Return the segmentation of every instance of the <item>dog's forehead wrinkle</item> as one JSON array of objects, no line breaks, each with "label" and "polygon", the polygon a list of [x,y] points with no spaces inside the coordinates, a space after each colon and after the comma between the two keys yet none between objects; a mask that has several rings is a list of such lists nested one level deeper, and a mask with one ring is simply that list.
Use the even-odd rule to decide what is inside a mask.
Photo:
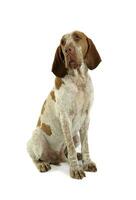
[{"label": "dog's forehead wrinkle", "polygon": [[84,33],[77,30],[66,34],[62,36],[62,39],[65,39],[66,41],[70,41],[70,40],[74,42],[73,38],[73,34],[78,34],[82,36],[83,38],[87,36],[84,34]]},{"label": "dog's forehead wrinkle", "polygon": [[72,36],[73,32],[71,33],[69,33],[62,36],[62,40],[63,38],[66,42],[66,45],[69,45],[71,43],[75,45],[75,43]]}]

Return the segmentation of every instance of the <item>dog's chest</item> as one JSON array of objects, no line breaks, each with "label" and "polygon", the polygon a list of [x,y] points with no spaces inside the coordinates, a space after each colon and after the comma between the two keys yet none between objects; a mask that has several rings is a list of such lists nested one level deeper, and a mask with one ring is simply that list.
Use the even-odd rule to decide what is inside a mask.
[{"label": "dog's chest", "polygon": [[89,77],[83,78],[85,77],[79,77],[75,78],[75,77],[69,81],[69,84],[67,84],[66,93],[67,93],[65,97],[66,97],[67,107],[67,111],[71,119],[76,122],[77,120],[78,122],[80,118],[82,121],[82,118],[89,108],[90,101],[93,94],[92,85],[91,81]]},{"label": "dog's chest", "polygon": [[77,114],[84,110],[85,105],[88,103],[89,99],[87,88],[85,83],[77,82],[73,84],[73,89],[72,87],[71,95],[73,95],[73,101],[71,105],[72,110],[76,113],[74,114]]}]

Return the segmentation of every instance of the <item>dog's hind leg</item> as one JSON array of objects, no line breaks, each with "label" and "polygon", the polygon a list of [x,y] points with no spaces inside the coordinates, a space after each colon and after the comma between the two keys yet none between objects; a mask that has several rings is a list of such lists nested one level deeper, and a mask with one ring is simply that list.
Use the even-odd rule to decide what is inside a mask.
[{"label": "dog's hind leg", "polygon": [[40,172],[45,172],[51,169],[50,164],[59,164],[59,160],[58,155],[54,150],[52,150],[43,133],[40,129],[41,128],[37,128],[34,132],[30,140],[28,141],[27,146],[27,150],[29,154],[36,166]]},{"label": "dog's hind leg", "polygon": [[50,169],[51,169],[49,162],[48,150],[49,146],[47,142],[45,137],[44,136],[41,132],[40,129],[36,129],[33,133],[33,134],[30,140],[28,141],[27,146],[27,150],[29,154],[37,168],[40,172],[45,172],[49,170]]}]

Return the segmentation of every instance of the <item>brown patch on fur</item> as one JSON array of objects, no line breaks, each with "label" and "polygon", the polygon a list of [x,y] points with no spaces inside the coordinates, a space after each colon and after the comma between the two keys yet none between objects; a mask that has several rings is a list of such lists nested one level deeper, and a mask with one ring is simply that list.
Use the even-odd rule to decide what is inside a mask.
[{"label": "brown patch on fur", "polygon": [[39,127],[41,124],[40,116],[37,123],[37,127]]},{"label": "brown patch on fur", "polygon": [[50,92],[50,94],[52,98],[52,100],[56,101],[55,94],[53,90]]},{"label": "brown patch on fur", "polygon": [[55,87],[58,89],[60,89],[61,85],[64,83],[61,78],[57,77],[55,79]]},{"label": "brown patch on fur", "polygon": [[50,136],[52,133],[50,126],[44,123],[42,123],[40,127],[46,134]]}]

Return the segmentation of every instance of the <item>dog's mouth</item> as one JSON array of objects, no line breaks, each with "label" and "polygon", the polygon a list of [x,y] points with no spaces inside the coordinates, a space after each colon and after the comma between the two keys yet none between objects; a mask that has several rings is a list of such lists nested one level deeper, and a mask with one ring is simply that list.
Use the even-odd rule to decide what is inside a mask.
[{"label": "dog's mouth", "polygon": [[68,66],[70,68],[76,69],[80,67],[80,64],[77,60],[75,56],[74,57],[72,56],[67,56],[67,59],[66,57]]},{"label": "dog's mouth", "polygon": [[70,60],[68,64],[70,68],[75,68],[73,69],[79,68],[79,64],[75,61],[74,60]]}]

